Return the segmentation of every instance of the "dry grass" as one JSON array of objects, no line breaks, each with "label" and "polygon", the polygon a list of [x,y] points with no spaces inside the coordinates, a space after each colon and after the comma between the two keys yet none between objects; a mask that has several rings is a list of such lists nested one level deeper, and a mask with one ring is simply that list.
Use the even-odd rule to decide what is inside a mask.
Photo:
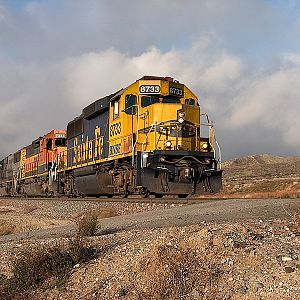
[{"label": "dry grass", "polygon": [[276,199],[287,199],[285,198],[293,199],[300,198],[300,192],[296,191],[276,191],[272,192],[254,192],[248,193],[244,192],[226,193],[219,193],[207,196],[206,195],[199,198],[206,198],[208,197],[212,199],[216,198],[217,199],[223,198],[226,199],[239,199],[243,198],[252,199],[267,199],[271,198]]},{"label": "dry grass", "polygon": [[212,266],[211,262],[206,259],[195,250],[182,246],[157,245],[140,264],[134,282],[133,292],[138,296],[138,299],[157,299],[155,300],[170,299],[174,300],[181,299],[215,299],[215,295],[210,287],[218,278],[219,273],[218,268]]},{"label": "dry grass", "polygon": [[36,249],[26,249],[13,257],[11,262],[12,270],[12,278],[7,278],[2,275],[0,278],[0,299],[27,299],[35,288],[41,287],[48,288],[63,286],[73,267],[75,265],[80,262],[88,260],[92,255],[88,248],[86,248],[82,239],[78,238],[69,241],[68,245],[58,244],[52,247],[43,247]]},{"label": "dry grass", "polygon": [[29,214],[34,211],[38,209],[37,207],[33,206],[24,206],[23,209],[23,213],[25,214]]},{"label": "dry grass", "polygon": [[98,219],[102,219],[117,216],[118,214],[118,213],[116,209],[112,207],[111,207],[104,206],[100,207],[95,210],[95,214],[97,215]]},{"label": "dry grass", "polygon": [[15,232],[15,230],[16,226],[10,222],[6,220],[0,220],[0,236],[11,234]]},{"label": "dry grass", "polygon": [[101,206],[91,211],[83,212],[75,215],[70,219],[73,221],[75,221],[84,216],[88,214],[92,214],[96,215],[98,219],[102,219],[116,216],[118,215],[118,211],[115,208],[107,206]]},{"label": "dry grass", "polygon": [[23,225],[18,228],[18,232],[25,233],[29,233],[33,231],[39,230],[41,228],[38,225],[30,223],[25,224]]},{"label": "dry grass", "polygon": [[265,199],[270,198],[279,199],[292,198],[290,199],[300,198],[300,192],[294,191],[275,191],[273,192],[258,192],[244,195],[244,198],[254,198]]}]

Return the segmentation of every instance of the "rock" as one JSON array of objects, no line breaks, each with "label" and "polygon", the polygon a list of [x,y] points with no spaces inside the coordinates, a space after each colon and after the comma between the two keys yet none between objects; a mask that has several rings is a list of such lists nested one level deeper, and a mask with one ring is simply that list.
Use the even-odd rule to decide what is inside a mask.
[{"label": "rock", "polygon": [[256,292],[260,289],[264,287],[264,285],[260,282],[259,281],[255,283],[254,287]]},{"label": "rock", "polygon": [[282,261],[292,261],[292,258],[289,256],[284,256],[280,259],[282,259]]},{"label": "rock", "polygon": [[239,290],[241,294],[246,294],[248,289],[247,286],[242,286]]},{"label": "rock", "polygon": [[127,288],[121,288],[119,291],[119,297],[123,297],[127,295],[128,293],[129,292]]},{"label": "rock", "polygon": [[289,267],[285,267],[284,270],[286,273],[291,273],[295,271],[295,268],[288,266]]}]

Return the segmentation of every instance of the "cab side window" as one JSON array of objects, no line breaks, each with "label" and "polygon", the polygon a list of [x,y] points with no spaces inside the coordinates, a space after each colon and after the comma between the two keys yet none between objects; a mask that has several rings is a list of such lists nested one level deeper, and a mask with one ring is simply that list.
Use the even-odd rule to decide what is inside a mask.
[{"label": "cab side window", "polygon": [[125,100],[125,113],[128,114],[132,115],[136,114],[136,110],[137,98],[135,95],[129,94],[131,95],[126,95]]},{"label": "cab side window", "polygon": [[52,150],[52,140],[50,137],[48,140],[47,138],[46,145],[46,150]]},{"label": "cab side window", "polygon": [[194,100],[196,99],[189,98],[187,99],[185,99],[185,104],[195,106],[196,101]]},{"label": "cab side window", "polygon": [[113,118],[113,120],[117,119],[119,117],[120,109],[120,98],[117,99],[112,102]]}]

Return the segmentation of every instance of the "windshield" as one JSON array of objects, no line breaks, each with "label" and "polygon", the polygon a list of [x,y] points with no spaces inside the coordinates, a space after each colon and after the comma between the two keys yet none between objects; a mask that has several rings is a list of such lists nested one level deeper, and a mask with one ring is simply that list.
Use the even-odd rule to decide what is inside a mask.
[{"label": "windshield", "polygon": [[144,107],[151,105],[155,103],[159,103],[159,97],[151,96],[142,96],[141,101],[141,106]]},{"label": "windshield", "polygon": [[55,146],[60,147],[65,147],[66,145],[66,139],[64,138],[60,138],[62,139],[55,139]]},{"label": "windshield", "polygon": [[165,96],[167,97],[163,97],[162,102],[165,103],[180,103],[180,99],[175,97],[169,96]]}]

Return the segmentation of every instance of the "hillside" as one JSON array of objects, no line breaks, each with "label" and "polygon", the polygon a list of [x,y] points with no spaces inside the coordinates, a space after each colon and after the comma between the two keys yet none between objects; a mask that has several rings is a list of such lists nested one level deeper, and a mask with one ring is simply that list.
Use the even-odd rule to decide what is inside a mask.
[{"label": "hillside", "polygon": [[295,197],[299,195],[300,191],[300,157],[287,157],[275,156],[267,154],[263,154],[261,155],[255,155],[247,156],[226,161],[222,164],[224,178],[223,185],[225,194],[235,194],[246,193],[251,195],[251,193],[262,193],[266,194],[274,193],[281,197]]}]

